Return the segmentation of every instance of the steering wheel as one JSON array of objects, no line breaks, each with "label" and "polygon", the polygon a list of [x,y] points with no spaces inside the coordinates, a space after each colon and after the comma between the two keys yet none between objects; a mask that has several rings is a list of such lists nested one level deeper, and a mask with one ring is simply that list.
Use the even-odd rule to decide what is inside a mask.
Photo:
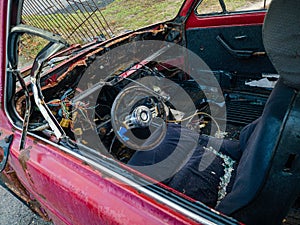
[{"label": "steering wheel", "polygon": [[157,95],[152,91],[140,86],[132,86],[122,90],[115,99],[111,109],[111,121],[114,132],[119,141],[125,145],[125,146],[134,150],[148,150],[152,149],[160,144],[164,138],[166,133],[166,114],[164,104],[158,95]]}]

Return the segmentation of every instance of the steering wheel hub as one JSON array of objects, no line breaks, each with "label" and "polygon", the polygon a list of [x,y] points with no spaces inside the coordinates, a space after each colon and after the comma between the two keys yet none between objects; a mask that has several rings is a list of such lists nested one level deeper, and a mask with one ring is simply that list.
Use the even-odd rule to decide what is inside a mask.
[{"label": "steering wheel hub", "polygon": [[134,111],[129,115],[125,118],[124,125],[128,128],[130,129],[140,127],[149,127],[152,121],[152,117],[153,117],[151,110],[146,106],[142,105],[134,109]]}]

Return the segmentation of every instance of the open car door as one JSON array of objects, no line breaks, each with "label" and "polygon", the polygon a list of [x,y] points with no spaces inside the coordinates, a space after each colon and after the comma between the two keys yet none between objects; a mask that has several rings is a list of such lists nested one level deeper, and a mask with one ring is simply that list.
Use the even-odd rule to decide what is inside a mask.
[{"label": "open car door", "polygon": [[209,67],[214,71],[223,71],[230,72],[237,75],[250,74],[254,74],[261,75],[262,71],[266,73],[276,73],[265,52],[262,40],[262,26],[266,12],[266,7],[264,1],[251,5],[250,1],[246,1],[242,4],[231,1],[223,0],[212,0],[214,1],[203,0],[198,3],[191,11],[185,25],[186,33],[186,38],[187,48],[191,50],[204,60]]}]

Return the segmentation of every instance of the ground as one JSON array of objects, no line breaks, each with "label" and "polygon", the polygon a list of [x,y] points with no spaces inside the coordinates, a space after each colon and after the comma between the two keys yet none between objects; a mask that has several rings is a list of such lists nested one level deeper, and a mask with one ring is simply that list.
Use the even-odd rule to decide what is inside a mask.
[{"label": "ground", "polygon": [[0,225],[34,225],[32,224],[39,225],[52,225],[52,223],[50,222],[46,222],[41,218],[37,215],[32,212],[28,207],[19,200],[0,184]]}]

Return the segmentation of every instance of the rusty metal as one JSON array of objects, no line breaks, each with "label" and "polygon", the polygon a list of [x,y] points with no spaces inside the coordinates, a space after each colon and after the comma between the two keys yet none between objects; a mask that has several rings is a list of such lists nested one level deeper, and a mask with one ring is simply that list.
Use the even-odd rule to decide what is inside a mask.
[{"label": "rusty metal", "polygon": [[40,28],[61,35],[71,43],[85,43],[95,39],[103,40],[112,38],[114,35],[112,30],[107,21],[102,13],[97,1],[92,0],[88,1],[78,0],[67,0],[63,2],[59,0],[42,0],[35,4],[30,0],[25,0],[23,5],[22,14],[22,23]]},{"label": "rusty metal", "polygon": [[[32,84],[33,91],[39,88],[39,84],[35,85],[36,82],[39,82],[39,78],[40,70],[45,60],[66,45],[65,41],[58,36],[51,34],[53,33],[45,32],[43,30],[25,25],[20,25],[14,27],[11,31],[9,44],[13,49],[18,38],[20,34],[27,32],[39,36],[43,37],[48,40],[52,43],[52,45],[48,44],[38,55],[35,60],[33,65],[33,69],[31,69],[31,76]],[[10,54],[8,58],[9,58],[10,68],[11,72],[17,77],[20,83],[25,95],[26,108],[25,108],[23,124],[22,129],[22,134],[20,142],[20,150],[24,149],[25,145],[28,128],[31,107],[30,94],[26,84],[23,77],[21,76],[20,71],[16,69],[17,67],[17,60],[14,54]],[[51,126],[53,124],[49,124],[51,128],[54,129],[54,126]],[[36,101],[36,95],[34,95]],[[41,98],[43,96],[40,94]]]},{"label": "rusty metal", "polygon": [[16,196],[23,202],[30,207],[30,209],[37,213],[40,216],[46,221],[51,221],[45,210],[41,207],[40,203],[35,199],[33,199],[27,190],[22,184],[17,176],[15,171],[9,166],[0,174],[0,177],[1,181],[5,184],[6,188],[10,191]]},{"label": "rusty metal", "polygon": [[[62,81],[77,67],[82,67],[80,66],[86,67],[88,66],[87,62],[86,62],[88,58],[94,55],[101,54],[100,52],[105,50],[107,48],[111,48],[112,46],[120,44],[120,43],[128,41],[130,39],[137,37],[138,35],[142,35],[149,34],[154,36],[165,31],[164,27],[162,25],[156,30],[150,30],[134,32],[112,41],[107,43],[101,44],[103,43],[96,44],[93,48],[89,48],[85,51],[83,49],[82,53],[77,55],[76,57],[76,61],[75,62],[68,65],[68,69],[54,81],[48,83],[42,87],[41,86],[42,91],[56,86]],[[26,97],[23,95],[16,99],[16,110],[18,114],[22,117],[24,116],[24,109],[23,105],[25,98]],[[70,61],[74,61],[74,59],[73,58],[63,62],[61,66],[66,66]],[[29,70],[24,73],[22,71],[22,76],[25,77],[30,73],[31,69],[30,67]],[[59,55],[55,55],[49,58],[56,57],[65,52],[60,52]],[[79,45],[74,45],[73,48],[75,49],[79,48]],[[45,75],[46,77],[48,73],[55,72],[52,70],[47,73]],[[32,96],[32,93],[30,93],[30,96]]]},{"label": "rusty metal", "polygon": [[[47,106],[44,100],[44,99],[39,81],[40,81],[41,68],[43,67],[45,61],[52,55],[64,47],[64,44],[51,42],[53,43],[48,45],[43,49],[41,50],[35,60],[33,65],[33,69],[31,71],[31,85],[35,102],[40,111],[44,118],[46,120],[58,139],[63,138],[66,136],[64,131],[61,127],[56,119]],[[23,129],[23,133],[25,132]]]},{"label": "rusty metal", "polygon": [[20,142],[20,150],[24,149],[25,146],[27,133],[29,120],[31,108],[31,104],[30,95],[28,89],[24,80],[19,71],[15,71],[14,73],[17,77],[24,91],[25,98],[25,102],[26,106],[25,107],[23,123],[22,130],[23,131],[22,134]]}]

